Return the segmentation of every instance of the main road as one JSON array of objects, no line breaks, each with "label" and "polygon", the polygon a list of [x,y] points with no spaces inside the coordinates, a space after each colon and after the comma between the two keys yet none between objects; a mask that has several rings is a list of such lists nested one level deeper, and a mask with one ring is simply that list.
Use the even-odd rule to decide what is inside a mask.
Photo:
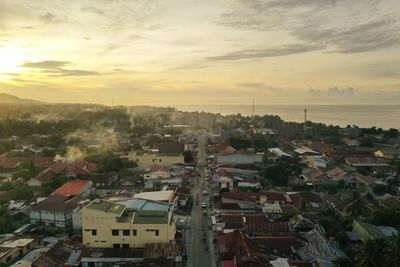
[{"label": "main road", "polygon": [[[193,177],[194,183],[194,187],[192,190],[192,195],[194,203],[190,219],[190,229],[187,231],[186,240],[188,255],[188,267],[216,267],[215,260],[212,230],[208,230],[210,225],[209,218],[210,214],[209,214],[211,202],[209,202],[210,195],[201,195],[204,190],[210,191],[207,187],[205,171],[206,163],[206,153],[205,149],[206,141],[206,135],[203,134],[198,137],[198,152],[196,170],[197,168],[197,173],[196,177]],[[207,204],[207,215],[203,215],[203,209],[201,206],[203,202]],[[198,198],[198,205],[196,203]]]}]

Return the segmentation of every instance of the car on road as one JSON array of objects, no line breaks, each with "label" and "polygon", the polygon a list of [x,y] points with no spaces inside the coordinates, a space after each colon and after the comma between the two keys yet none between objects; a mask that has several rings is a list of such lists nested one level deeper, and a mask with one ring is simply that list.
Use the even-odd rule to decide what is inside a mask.
[{"label": "car on road", "polygon": [[203,190],[202,195],[208,195],[210,193],[208,191],[204,191]]},{"label": "car on road", "polygon": [[206,208],[206,203],[204,201],[202,204],[202,208]]},{"label": "car on road", "polygon": [[207,211],[205,210],[203,210],[203,215],[207,215]]}]

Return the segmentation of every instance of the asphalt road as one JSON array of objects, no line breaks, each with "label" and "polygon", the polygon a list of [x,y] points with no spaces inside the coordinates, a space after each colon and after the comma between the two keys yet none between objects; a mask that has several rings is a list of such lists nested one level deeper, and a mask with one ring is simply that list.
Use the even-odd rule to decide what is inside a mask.
[{"label": "asphalt road", "polygon": [[[209,214],[210,210],[209,195],[202,196],[202,192],[205,190],[210,191],[206,185],[204,169],[206,165],[205,136],[200,136],[198,147],[199,148],[197,169],[199,172],[198,179],[194,178],[195,184],[194,188],[192,190],[192,194],[194,201],[194,205],[192,210],[190,222],[191,228],[187,232],[187,238],[186,243],[188,247],[188,267],[214,267],[215,265],[214,248],[212,242],[213,237],[212,231],[208,229],[209,223]],[[204,201],[207,205],[207,216],[203,215],[203,209],[201,205]],[[196,203],[197,195],[199,200],[198,206]],[[203,240],[205,235],[206,240]],[[208,250],[206,252],[206,246]]]}]

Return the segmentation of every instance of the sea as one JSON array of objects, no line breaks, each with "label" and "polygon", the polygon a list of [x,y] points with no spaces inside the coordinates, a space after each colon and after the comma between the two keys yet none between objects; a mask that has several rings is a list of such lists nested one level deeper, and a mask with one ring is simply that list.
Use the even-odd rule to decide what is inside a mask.
[{"label": "sea", "polygon": [[[304,110],[307,109],[307,121],[324,123],[330,125],[338,125],[345,128],[348,125],[356,125],[360,127],[374,127],[386,129],[393,128],[400,129],[400,105],[254,105],[254,114],[259,115],[278,115],[284,120],[289,121],[300,122],[304,122]],[[252,105],[179,105],[176,109],[184,111],[200,111],[215,113],[219,113],[223,115],[233,114],[252,115]]]}]

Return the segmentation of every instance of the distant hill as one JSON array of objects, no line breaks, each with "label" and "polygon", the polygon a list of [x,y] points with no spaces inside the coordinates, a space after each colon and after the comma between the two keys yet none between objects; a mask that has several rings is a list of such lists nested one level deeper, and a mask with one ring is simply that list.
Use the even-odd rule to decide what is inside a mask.
[{"label": "distant hill", "polygon": [[0,93],[0,104],[40,104],[44,103],[36,100],[27,99],[23,99],[13,95],[2,93]]}]

